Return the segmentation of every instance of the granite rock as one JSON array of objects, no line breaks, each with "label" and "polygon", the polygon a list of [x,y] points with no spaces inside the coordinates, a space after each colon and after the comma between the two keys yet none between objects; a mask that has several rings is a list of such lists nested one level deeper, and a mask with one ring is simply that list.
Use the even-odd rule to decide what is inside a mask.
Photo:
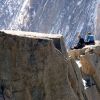
[{"label": "granite rock", "polygon": [[[62,38],[58,36],[60,35],[54,35],[55,39],[51,36],[46,35],[46,36],[39,34],[38,35],[28,32],[30,33],[24,32],[7,31],[3,32],[0,32],[0,91],[5,90],[4,91],[3,94],[0,92],[1,94],[0,100],[3,100],[3,96],[4,97],[8,100],[87,100],[87,97],[85,92],[83,88],[82,81],[81,82],[82,77],[77,65],[76,66],[75,60],[71,59],[65,54],[58,49],[57,48],[54,41],[57,37]],[[59,44],[59,41],[58,43],[60,47],[63,44]]]}]

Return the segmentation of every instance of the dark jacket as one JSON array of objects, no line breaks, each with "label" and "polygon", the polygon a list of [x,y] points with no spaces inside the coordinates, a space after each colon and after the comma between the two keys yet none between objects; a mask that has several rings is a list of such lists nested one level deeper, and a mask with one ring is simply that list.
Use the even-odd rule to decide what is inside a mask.
[{"label": "dark jacket", "polygon": [[85,45],[84,39],[82,38],[80,38],[77,44],[74,48],[77,49],[83,48]]}]

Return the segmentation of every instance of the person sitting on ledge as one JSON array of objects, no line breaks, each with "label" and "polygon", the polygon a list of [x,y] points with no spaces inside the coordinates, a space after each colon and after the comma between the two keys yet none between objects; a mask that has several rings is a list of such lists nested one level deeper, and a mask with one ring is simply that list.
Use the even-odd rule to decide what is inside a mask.
[{"label": "person sitting on ledge", "polygon": [[85,44],[88,45],[95,45],[95,42],[94,35],[88,32],[86,36],[85,37]]},{"label": "person sitting on ledge", "polygon": [[78,36],[78,41],[77,45],[70,49],[80,49],[84,47],[85,45],[84,39],[80,36],[80,33]]}]

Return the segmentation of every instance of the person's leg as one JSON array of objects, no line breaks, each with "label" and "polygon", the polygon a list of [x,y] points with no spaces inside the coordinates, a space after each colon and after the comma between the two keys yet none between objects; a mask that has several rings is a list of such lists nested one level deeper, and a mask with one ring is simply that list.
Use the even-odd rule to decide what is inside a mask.
[{"label": "person's leg", "polygon": [[89,42],[85,42],[85,45],[89,45]]},{"label": "person's leg", "polygon": [[94,41],[90,41],[89,44],[94,45],[95,45],[95,42]]},{"label": "person's leg", "polygon": [[74,49],[80,49],[84,47],[80,45],[81,46],[75,46]]},{"label": "person's leg", "polygon": [[75,46],[74,49],[78,49],[78,46]]},{"label": "person's leg", "polygon": [[85,42],[86,45],[95,45],[95,42],[93,41],[89,41],[91,42]]}]

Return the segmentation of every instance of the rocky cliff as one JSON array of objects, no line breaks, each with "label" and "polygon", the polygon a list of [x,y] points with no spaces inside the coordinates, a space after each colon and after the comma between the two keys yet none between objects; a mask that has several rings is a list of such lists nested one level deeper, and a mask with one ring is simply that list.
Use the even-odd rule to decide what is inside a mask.
[{"label": "rocky cliff", "polygon": [[[93,46],[92,48],[88,47],[84,48],[80,50],[74,50],[67,53],[66,50],[62,35],[54,34],[56,35],[48,34],[27,32],[13,31],[3,31],[5,32],[0,32],[0,100],[99,100],[100,98],[100,75],[99,77],[100,69],[100,60],[99,62],[100,56],[100,44]],[[80,59],[80,62],[81,66],[79,69],[79,65],[75,62]],[[78,52],[76,55],[76,51]]]},{"label": "rocky cliff", "polygon": [[82,49],[76,50],[71,50],[69,53],[70,56],[77,61],[77,59],[79,60],[81,65],[80,69],[82,73],[82,78],[84,79],[85,83],[86,95],[87,93],[88,100],[100,100],[100,74],[99,76],[100,70],[100,42],[98,41],[97,40],[96,45],[93,45],[87,46]]},{"label": "rocky cliff", "polygon": [[[26,32],[4,31],[6,32],[0,32],[0,100],[88,100],[82,83],[82,76],[80,71],[77,65],[74,60],[68,57],[67,52],[66,54],[62,53],[66,50],[64,45],[62,45],[63,41],[62,36],[60,35],[47,35],[39,33],[38,35],[34,33]],[[59,50],[58,46],[59,47],[61,48]],[[56,41],[56,39],[58,40],[60,41]],[[57,42],[58,44],[55,43]]]}]

